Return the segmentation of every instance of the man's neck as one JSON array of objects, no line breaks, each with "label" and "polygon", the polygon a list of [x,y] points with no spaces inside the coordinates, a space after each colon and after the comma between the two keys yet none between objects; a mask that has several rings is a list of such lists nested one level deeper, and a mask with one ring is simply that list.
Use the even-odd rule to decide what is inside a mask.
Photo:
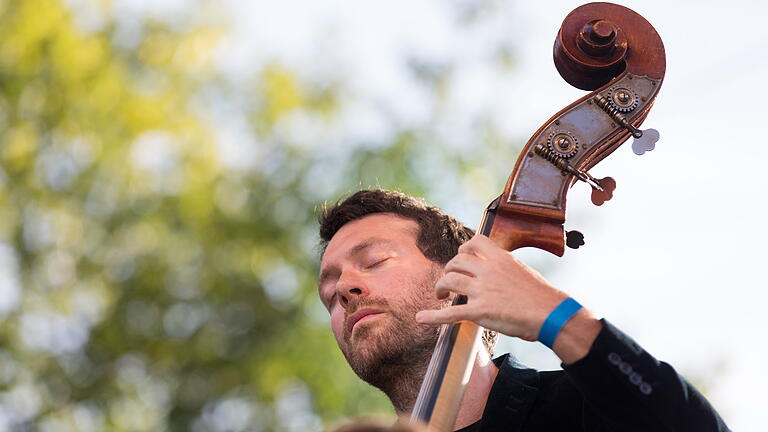
[{"label": "man's neck", "polygon": [[454,430],[458,430],[474,423],[481,419],[489,395],[494,382],[499,370],[496,366],[490,359],[485,351],[481,351],[476,358],[470,379],[465,390],[454,427]]},{"label": "man's neck", "polygon": [[[490,359],[485,351],[481,351],[476,358],[470,379],[466,387],[454,426],[455,431],[478,421],[482,417],[488,396],[498,372],[498,368]],[[415,402],[419,388],[406,390],[405,386],[393,386],[387,393],[398,415],[405,415],[411,411]],[[420,378],[416,380],[418,388],[423,375],[422,371]],[[414,384],[413,376],[408,381]]]}]

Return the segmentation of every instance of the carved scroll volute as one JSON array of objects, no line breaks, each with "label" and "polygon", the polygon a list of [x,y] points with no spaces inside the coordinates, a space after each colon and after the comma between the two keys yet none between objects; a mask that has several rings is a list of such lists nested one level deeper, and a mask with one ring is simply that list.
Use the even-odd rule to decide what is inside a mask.
[{"label": "carved scroll volute", "polygon": [[[665,59],[663,43],[653,27],[641,16],[625,7],[609,3],[590,3],[577,8],[565,18],[554,45],[554,58],[557,69],[565,80],[577,88],[593,91],[554,115],[533,135],[522,150],[495,209],[495,216],[488,234],[496,243],[510,251],[522,247],[536,247],[560,256],[564,253],[565,239],[563,226],[567,191],[578,178],[577,171],[583,173],[610,154],[631,136],[631,130],[639,126],[648,114],[664,77]],[[585,181],[596,180],[587,175],[580,178]]]}]

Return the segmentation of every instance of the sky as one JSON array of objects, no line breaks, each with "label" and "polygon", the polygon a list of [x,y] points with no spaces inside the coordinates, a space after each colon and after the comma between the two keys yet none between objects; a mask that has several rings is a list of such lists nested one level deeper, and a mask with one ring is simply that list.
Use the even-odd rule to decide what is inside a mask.
[{"label": "sky", "polygon": [[[654,151],[638,157],[625,145],[591,170],[595,177],[613,176],[619,183],[613,199],[598,209],[589,202],[589,189],[579,183],[569,192],[566,228],[583,231],[587,245],[557,258],[540,251],[522,250],[515,254],[534,267],[543,270],[554,285],[572,295],[592,311],[626,331],[656,357],[668,362],[703,388],[733,430],[755,431],[768,421],[768,412],[759,405],[768,377],[762,364],[768,353],[765,334],[768,323],[763,305],[768,301],[763,263],[768,235],[762,225],[768,206],[768,181],[764,175],[768,149],[759,130],[768,116],[765,78],[768,74],[768,45],[763,22],[768,13],[768,4],[743,0],[730,2],[645,0],[621,2],[650,20],[665,42],[668,70],[658,98],[644,125],[659,130],[662,136]],[[563,17],[581,3],[573,1],[523,2],[487,1],[477,17],[474,1],[394,1],[286,0],[281,2],[224,0],[220,11],[234,23],[217,56],[217,67],[234,82],[244,79],[268,61],[277,61],[300,72],[307,79],[343,78],[347,106],[334,133],[350,142],[363,140],[384,141],[393,133],[382,112],[400,126],[432,124],[446,146],[471,152],[476,118],[490,118],[511,147],[520,146],[550,116],[585,93],[564,83],[552,64],[551,47]],[[437,116],[430,106],[430,97],[403,66],[404,55],[451,67],[451,90]],[[222,157],[235,165],[258,153],[248,147],[242,120],[230,116],[222,128]],[[557,359],[541,345],[504,339],[499,349],[510,350],[528,365],[546,369],[559,367]],[[482,208],[454,199],[455,189],[436,185],[436,203],[476,227]],[[116,2],[127,13],[172,14],[188,5],[178,0],[157,2],[123,0]],[[488,59],[499,46],[509,47],[513,64],[509,71],[489,66]],[[287,128],[310,141],[314,138],[298,120]],[[500,192],[482,190],[469,201],[486,202]],[[471,25],[458,25],[456,10],[463,10]],[[475,174],[488,176],[479,166]],[[515,154],[507,161],[511,171]]]}]

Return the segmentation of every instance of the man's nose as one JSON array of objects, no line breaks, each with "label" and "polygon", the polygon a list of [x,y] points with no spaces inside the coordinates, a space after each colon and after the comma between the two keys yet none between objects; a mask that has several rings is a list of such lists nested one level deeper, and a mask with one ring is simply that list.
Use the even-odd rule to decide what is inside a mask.
[{"label": "man's nose", "polygon": [[353,300],[368,295],[368,290],[362,279],[358,275],[353,272],[345,272],[340,277],[336,285],[336,290],[342,306],[345,307]]}]

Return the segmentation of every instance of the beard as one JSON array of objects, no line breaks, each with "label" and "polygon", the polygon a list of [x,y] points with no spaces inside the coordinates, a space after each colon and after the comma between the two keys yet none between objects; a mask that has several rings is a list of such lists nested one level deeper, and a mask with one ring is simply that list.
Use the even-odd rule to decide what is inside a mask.
[{"label": "beard", "polygon": [[345,327],[339,346],[354,372],[363,380],[387,394],[400,413],[411,409],[417,395],[439,335],[440,326],[417,324],[414,317],[418,311],[441,307],[451,302],[437,300],[434,296],[434,284],[438,277],[437,271],[432,271],[424,279],[414,284],[409,295],[395,301],[388,301],[382,298],[364,298],[347,308],[348,315],[366,307],[373,307],[385,312],[375,321],[356,326],[353,331]]}]

